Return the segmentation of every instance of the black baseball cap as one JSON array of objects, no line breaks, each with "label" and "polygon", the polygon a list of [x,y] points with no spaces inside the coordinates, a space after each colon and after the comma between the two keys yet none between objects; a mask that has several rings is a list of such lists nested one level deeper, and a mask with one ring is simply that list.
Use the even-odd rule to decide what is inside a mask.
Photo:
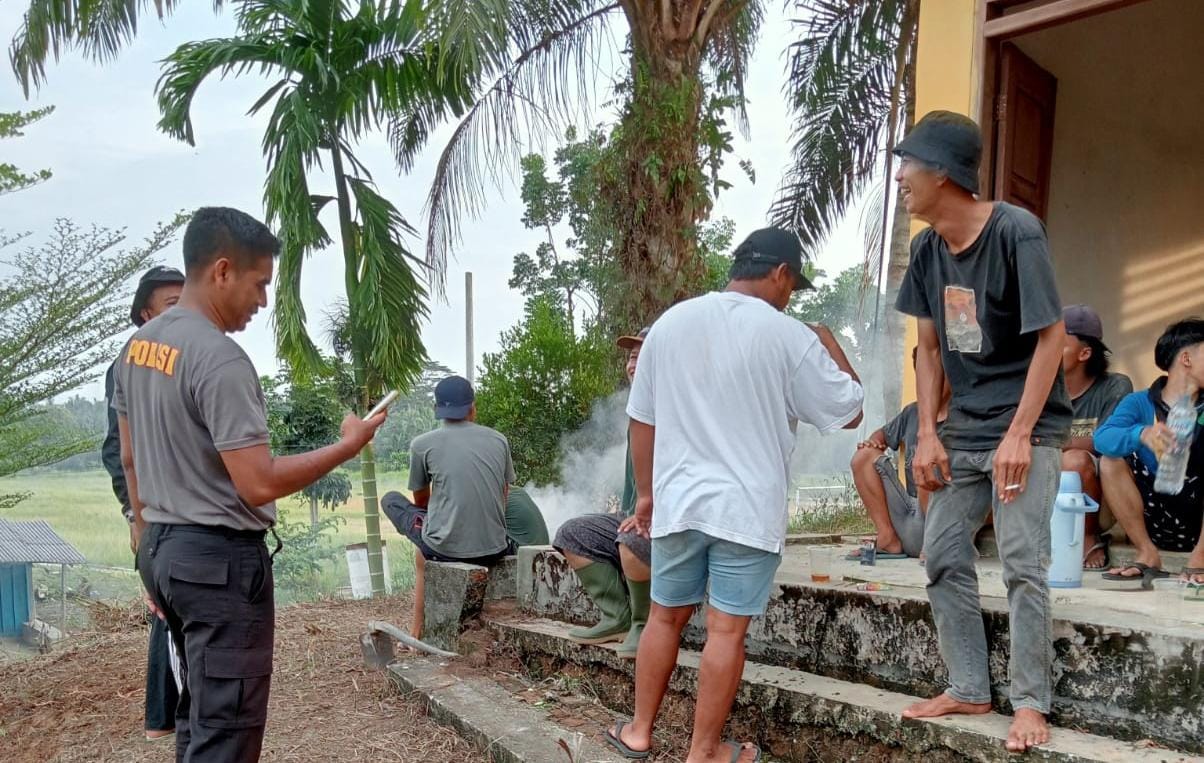
[{"label": "black baseball cap", "polygon": [[435,415],[438,420],[462,420],[467,418],[475,400],[475,394],[471,384],[467,379],[459,376],[451,376],[439,381],[435,388]]},{"label": "black baseball cap", "polygon": [[131,308],[131,321],[136,327],[141,327],[145,322],[140,316],[154,290],[160,286],[168,284],[182,284],[186,281],[184,274],[177,269],[165,266],[154,266],[141,276],[133,300]]},{"label": "black baseball cap", "polygon": [[1097,340],[1102,345],[1103,331],[1102,320],[1096,311],[1085,303],[1066,306],[1063,310],[1063,314],[1066,333],[1082,338],[1089,338]]},{"label": "black baseball cap", "polygon": [[978,125],[967,116],[948,111],[934,111],[925,115],[893,150],[894,154],[904,157],[912,157],[943,170],[954,183],[973,194],[979,194],[979,170],[982,152],[982,135]]},{"label": "black baseball cap", "polygon": [[628,335],[619,337],[616,343],[619,348],[629,351],[637,346],[641,346],[643,342],[650,330],[650,327],[644,327],[636,335]]},{"label": "black baseball cap", "polygon": [[813,288],[812,284],[803,272],[802,245],[795,234],[781,228],[771,227],[757,230],[750,234],[733,252],[733,259],[737,261],[746,260],[771,264],[786,264],[795,275],[795,291]]}]

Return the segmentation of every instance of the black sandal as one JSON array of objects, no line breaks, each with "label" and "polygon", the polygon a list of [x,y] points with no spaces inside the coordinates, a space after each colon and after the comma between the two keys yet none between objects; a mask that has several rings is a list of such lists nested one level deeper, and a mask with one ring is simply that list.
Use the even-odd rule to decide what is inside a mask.
[{"label": "black sandal", "polygon": [[[1115,582],[1139,582],[1142,590],[1153,590],[1153,580],[1169,578],[1171,574],[1163,569],[1155,567],[1139,562],[1132,562],[1124,565],[1120,568],[1121,572],[1104,572],[1102,576],[1104,580]],[[1139,570],[1140,575],[1126,575],[1122,574],[1125,570]]]},{"label": "black sandal", "polygon": [[621,721],[616,721],[615,727],[607,729],[604,736],[607,742],[613,747],[625,758],[633,760],[642,760],[646,759],[650,756],[651,750],[645,750],[641,751],[628,747],[621,739],[621,732],[628,722],[619,720]]}]

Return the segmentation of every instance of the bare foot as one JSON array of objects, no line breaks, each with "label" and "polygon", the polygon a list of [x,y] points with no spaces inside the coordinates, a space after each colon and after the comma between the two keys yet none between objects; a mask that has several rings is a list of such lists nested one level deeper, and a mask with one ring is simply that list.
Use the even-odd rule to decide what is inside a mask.
[{"label": "bare foot", "polygon": [[903,711],[903,718],[913,719],[937,717],[954,714],[985,714],[991,711],[991,703],[969,703],[958,700],[946,693],[943,693],[934,698],[911,705]]},{"label": "bare foot", "polygon": [[1107,559],[1108,549],[1106,545],[1100,545],[1084,555],[1083,566],[1085,570],[1104,570]]},{"label": "bare foot", "polygon": [[[1198,545],[1192,552],[1185,566],[1185,569],[1180,578],[1191,584],[1198,585],[1204,584],[1204,573],[1195,571],[1204,569],[1204,547]],[[1189,569],[1194,571],[1189,573]]]},{"label": "bare foot", "polygon": [[1016,711],[1013,722],[1010,727],[1006,744],[1006,749],[1011,752],[1024,752],[1033,747],[1047,743],[1050,737],[1049,727],[1044,715],[1032,709],[1021,709]]}]

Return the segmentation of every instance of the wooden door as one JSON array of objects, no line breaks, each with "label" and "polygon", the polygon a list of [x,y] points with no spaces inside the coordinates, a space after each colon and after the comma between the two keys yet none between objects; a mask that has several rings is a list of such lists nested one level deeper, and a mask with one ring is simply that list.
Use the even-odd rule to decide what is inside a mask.
[{"label": "wooden door", "polygon": [[1044,220],[1048,210],[1057,79],[1009,42],[1000,49],[998,96],[996,106],[997,131],[993,197],[1026,208]]}]

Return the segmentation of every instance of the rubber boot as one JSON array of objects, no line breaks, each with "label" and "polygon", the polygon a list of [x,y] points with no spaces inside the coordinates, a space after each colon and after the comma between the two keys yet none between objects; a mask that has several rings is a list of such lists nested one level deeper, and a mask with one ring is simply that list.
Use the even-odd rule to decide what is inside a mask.
[{"label": "rubber boot", "polygon": [[632,659],[636,657],[640,638],[647,622],[650,606],[650,581],[643,581],[639,582],[628,580],[629,604],[631,615],[631,626],[623,642],[616,650],[621,657]]},{"label": "rubber boot", "polygon": [[575,571],[586,591],[602,613],[602,618],[597,625],[587,628],[576,628],[569,631],[568,636],[572,641],[585,644],[598,644],[621,641],[631,625],[631,614],[626,590],[619,570],[608,563],[592,563]]}]

